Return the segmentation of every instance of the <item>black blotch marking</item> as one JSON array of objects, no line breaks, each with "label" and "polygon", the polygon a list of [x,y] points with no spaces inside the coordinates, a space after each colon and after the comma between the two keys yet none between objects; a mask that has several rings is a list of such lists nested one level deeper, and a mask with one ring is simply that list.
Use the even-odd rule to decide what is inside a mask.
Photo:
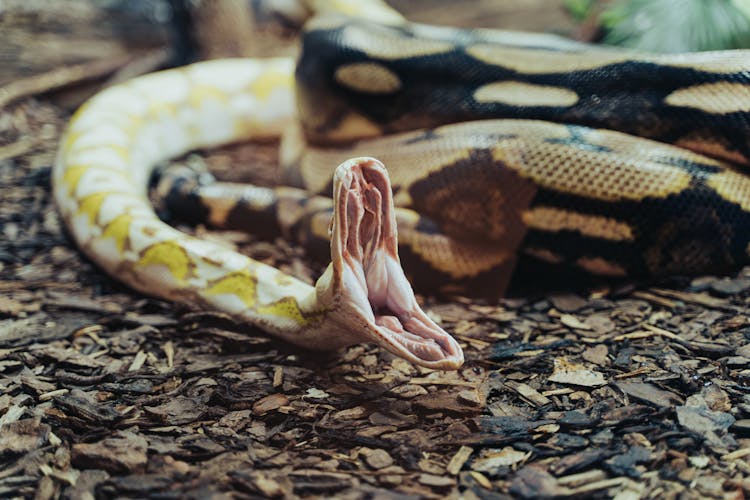
[{"label": "black blotch marking", "polygon": [[195,225],[203,223],[207,220],[211,210],[206,206],[198,192],[202,174],[191,169],[179,167],[174,169],[166,168],[153,170],[149,184],[152,189],[161,182],[163,187],[167,182],[167,194],[156,200],[155,207],[158,216],[165,221],[180,221]]},{"label": "black blotch marking", "polygon": [[260,209],[255,207],[246,199],[242,199],[236,203],[228,213],[224,223],[223,228],[241,231],[251,234],[263,240],[268,241],[282,234],[282,230],[278,222],[278,202],[275,200],[270,204]]},{"label": "black blotch marking", "polygon": [[541,188],[533,205],[569,209],[585,214],[612,218],[627,223],[634,231],[634,240],[627,242],[592,238],[570,230],[554,232],[529,230],[521,248],[547,248],[564,258],[564,263],[558,268],[572,267],[583,273],[574,263],[581,257],[595,258],[599,257],[622,266],[631,277],[662,276],[672,274],[691,274],[731,270],[749,261],[746,249],[750,240],[750,214],[737,204],[727,201],[705,183],[705,175],[694,176],[690,186],[682,191],[663,198],[647,197],[641,200],[609,202],[584,198],[566,193]]}]

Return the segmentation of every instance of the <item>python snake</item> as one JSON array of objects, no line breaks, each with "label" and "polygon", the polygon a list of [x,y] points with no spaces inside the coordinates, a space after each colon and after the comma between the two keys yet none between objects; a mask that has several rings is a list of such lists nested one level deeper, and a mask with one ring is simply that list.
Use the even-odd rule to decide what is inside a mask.
[{"label": "python snake", "polygon": [[[416,262],[411,272],[501,292],[522,259],[608,276],[694,272],[736,266],[748,260],[750,229],[750,181],[739,171],[750,153],[750,52],[740,51],[660,56],[604,49],[547,35],[437,27],[409,23],[379,2],[363,2],[358,17],[326,16],[313,18],[306,26],[299,64],[287,59],[210,61],[141,77],[102,91],[76,112],[63,139],[53,175],[54,194],[64,220],[81,249],[104,270],[139,291],[224,311],[293,343],[312,348],[333,348],[370,340],[404,358],[430,368],[455,369],[464,361],[460,345],[422,311],[402,270],[396,248],[396,223],[401,254]],[[189,192],[214,225],[229,226],[239,206],[248,226],[273,225],[313,243],[329,239],[332,263],[314,287],[239,254],[179,232],[157,219],[146,197],[146,184],[155,164],[189,150],[241,140],[275,137],[290,129],[284,158],[289,178],[305,189],[270,189],[211,184]],[[373,155],[388,164],[394,192],[382,164]],[[333,188],[333,200],[319,196]],[[332,165],[341,163],[331,180]]]}]

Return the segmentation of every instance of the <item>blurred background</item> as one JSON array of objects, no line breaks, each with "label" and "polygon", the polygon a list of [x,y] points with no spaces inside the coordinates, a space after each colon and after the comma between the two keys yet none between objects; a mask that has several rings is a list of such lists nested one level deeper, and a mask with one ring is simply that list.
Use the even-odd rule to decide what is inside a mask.
[{"label": "blurred background", "polygon": [[[122,78],[161,66],[184,63],[197,58],[230,55],[261,55],[292,51],[292,44],[278,43],[279,39],[293,39],[291,27],[268,22],[268,4],[286,6],[290,0],[5,0],[0,3],[0,86],[6,86],[14,80],[73,65],[98,61],[98,65],[86,68],[92,78],[119,71]],[[640,50],[660,52],[675,52],[750,47],[750,0],[389,0],[394,7],[414,21],[460,26],[553,32],[581,40],[618,45]],[[0,95],[0,105],[7,103],[7,90]]]}]

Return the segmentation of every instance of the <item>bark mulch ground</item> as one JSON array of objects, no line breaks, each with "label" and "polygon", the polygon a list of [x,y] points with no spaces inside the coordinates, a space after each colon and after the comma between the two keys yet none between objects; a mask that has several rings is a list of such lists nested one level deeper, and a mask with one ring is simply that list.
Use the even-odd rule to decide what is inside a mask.
[{"label": "bark mulch ground", "polygon": [[[239,497],[444,498],[568,497],[663,498],[743,498],[750,490],[750,319],[750,268],[727,277],[675,279],[652,286],[620,285],[573,293],[488,301],[458,297],[422,298],[430,313],[458,338],[466,350],[467,364],[457,372],[438,372],[415,367],[371,346],[356,346],[334,354],[303,352],[217,314],[198,312],[135,294],[101,273],[72,246],[51,201],[49,178],[59,135],[83,93],[80,75],[66,76],[77,83],[71,91],[48,93],[62,68],[88,73],[101,85],[100,76],[159,64],[158,50],[124,51],[113,44],[103,47],[108,64],[73,66],[51,63],[47,71],[4,81],[0,94],[0,497],[69,498],[113,497],[204,498]],[[305,280],[314,280],[321,267],[286,241],[263,242],[244,234],[212,232],[199,227],[192,232],[223,241]],[[214,170],[228,174],[227,165],[275,163],[274,145],[232,147],[201,156]],[[271,171],[257,166],[255,178],[272,179]],[[541,7],[529,1],[528,17]]]}]

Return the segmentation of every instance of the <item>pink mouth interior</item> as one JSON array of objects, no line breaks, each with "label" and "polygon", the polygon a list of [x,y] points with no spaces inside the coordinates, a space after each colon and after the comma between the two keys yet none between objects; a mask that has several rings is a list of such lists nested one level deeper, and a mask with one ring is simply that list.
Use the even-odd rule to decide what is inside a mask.
[{"label": "pink mouth interior", "polygon": [[456,369],[463,361],[463,353],[457,342],[425,314],[417,303],[413,292],[400,264],[397,251],[397,233],[389,182],[382,164],[373,160],[361,160],[349,170],[341,185],[342,191],[336,194],[339,211],[339,235],[334,234],[334,246],[338,246],[343,259],[342,282],[345,293],[349,295],[357,310],[368,322],[377,342],[396,354],[423,365],[437,368]]}]

